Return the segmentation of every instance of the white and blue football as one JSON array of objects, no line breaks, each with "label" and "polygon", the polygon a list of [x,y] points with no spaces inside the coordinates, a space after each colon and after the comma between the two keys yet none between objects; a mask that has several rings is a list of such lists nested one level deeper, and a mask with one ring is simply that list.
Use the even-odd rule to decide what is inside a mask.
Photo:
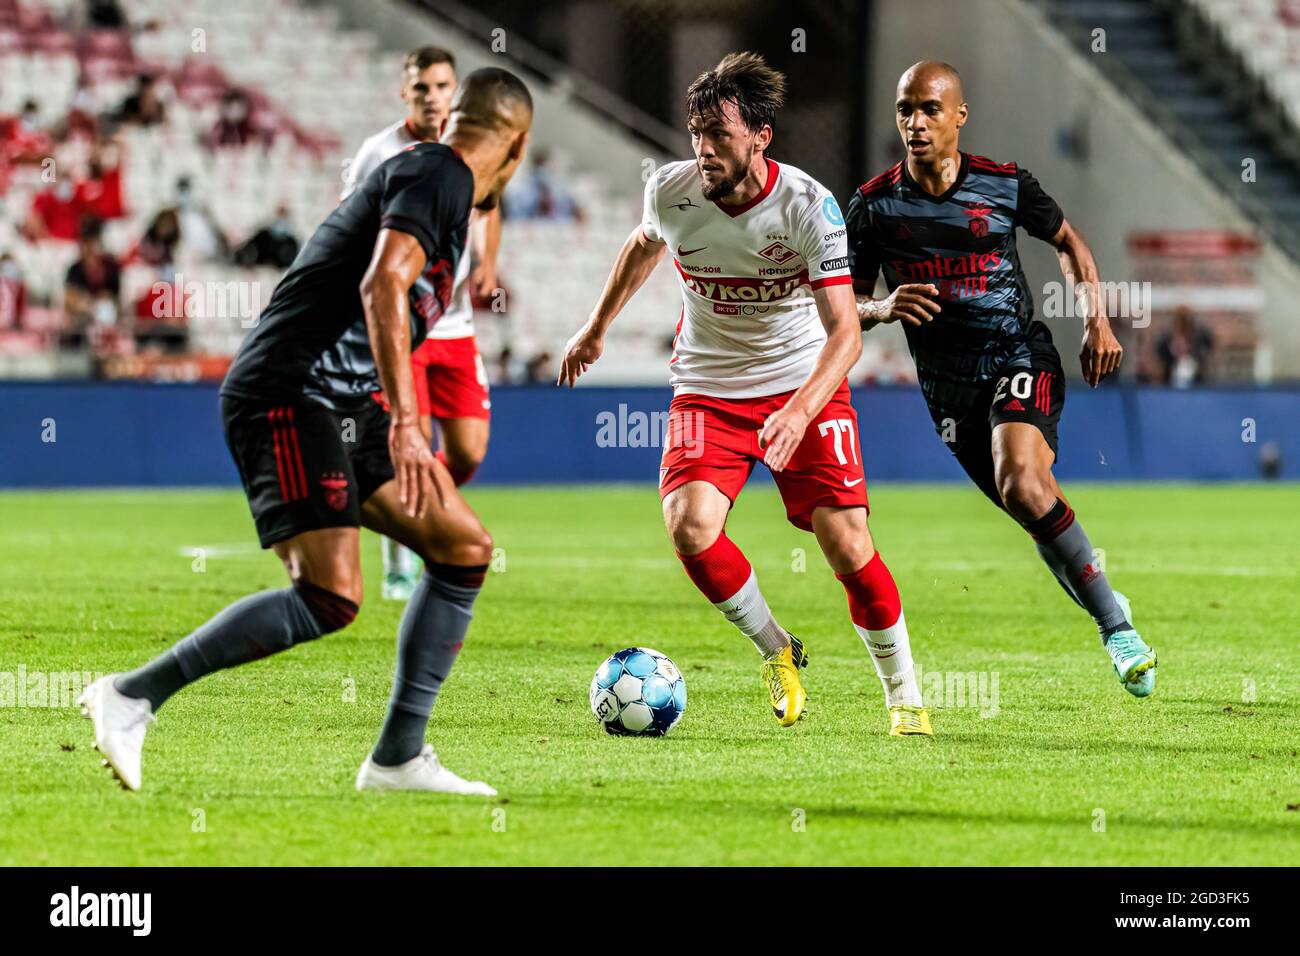
[{"label": "white and blue football", "polygon": [[681,672],[667,656],[650,648],[628,648],[611,655],[598,669],[591,683],[589,697],[592,710],[609,734],[635,736],[663,736],[679,722],[686,708],[686,686]]}]

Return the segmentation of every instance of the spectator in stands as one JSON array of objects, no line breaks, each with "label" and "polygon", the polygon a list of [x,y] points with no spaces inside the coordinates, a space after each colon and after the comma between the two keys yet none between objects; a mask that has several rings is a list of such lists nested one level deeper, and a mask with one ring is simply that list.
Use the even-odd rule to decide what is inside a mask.
[{"label": "spectator in stands", "polygon": [[166,207],[158,212],[134,250],[133,257],[146,264],[160,266],[174,263],[182,235],[179,217],[176,208]]},{"label": "spectator in stands", "polygon": [[914,363],[906,351],[900,351],[890,346],[884,346],[868,351],[864,349],[863,371],[857,383],[863,386],[916,384],[917,380]]},{"label": "spectator in stands", "polygon": [[86,7],[86,21],[89,26],[96,29],[125,29],[128,25],[127,20],[117,0],[87,0]]},{"label": "spectator in stands", "polygon": [[572,221],[581,222],[584,218],[582,210],[554,175],[550,165],[550,155],[545,149],[538,148],[533,151],[532,165],[510,188],[506,195],[505,216],[514,219],[536,219],[552,221]]},{"label": "spectator in stands", "polygon": [[508,385],[513,383],[515,379],[514,373],[513,352],[508,344],[501,348],[493,367],[492,384],[497,385]]},{"label": "spectator in stands", "polygon": [[525,383],[531,385],[542,384],[552,382],[555,376],[553,358],[550,352],[543,350],[532,357],[526,365],[524,379]]},{"label": "spectator in stands", "polygon": [[71,178],[56,178],[54,184],[35,195],[24,227],[27,237],[32,240],[52,239],[71,241],[76,240],[84,209],[78,197],[77,185]]},{"label": "spectator in stands", "polygon": [[133,329],[135,341],[140,351],[158,351],[174,354],[184,353],[188,347],[187,311],[191,304],[185,285],[171,263],[161,266],[157,279],[140,296],[134,304],[134,320]]},{"label": "spectator in stands", "polygon": [[39,103],[33,99],[26,99],[18,116],[0,118],[0,150],[9,162],[38,164],[51,153],[53,146],[52,130],[41,120]]},{"label": "spectator in stands", "polygon": [[1166,385],[1176,388],[1187,388],[1205,383],[1209,379],[1211,357],[1214,345],[1212,334],[1197,323],[1190,309],[1182,306],[1175,315],[1172,329],[1161,338],[1157,346],[1157,356],[1161,369],[1161,381]]},{"label": "spectator in stands", "polygon": [[33,241],[48,239],[71,241],[78,239],[81,223],[87,215],[100,219],[119,218],[125,213],[122,191],[121,171],[118,161],[116,144],[106,140],[98,145],[91,157],[88,177],[80,180],[58,175],[53,185],[35,195],[24,228],[26,236]]},{"label": "spectator in stands", "polygon": [[208,208],[200,202],[194,194],[189,177],[182,177],[176,183],[176,206],[179,219],[180,233],[184,236],[185,246],[188,253],[201,260],[225,259],[229,252],[228,243]]},{"label": "spectator in stands", "polygon": [[21,270],[11,254],[6,252],[0,255],[0,330],[8,329],[13,330],[22,328],[26,302],[26,289]]},{"label": "spectator in stands", "polygon": [[253,105],[247,94],[240,90],[233,89],[227,91],[222,97],[218,120],[205,136],[202,143],[210,149],[247,146],[259,140],[265,143],[267,138],[263,136],[254,121]]},{"label": "spectator in stands", "polygon": [[290,211],[286,205],[281,204],[277,207],[275,220],[261,228],[245,243],[234,252],[234,261],[238,266],[272,266],[283,269],[291,264],[298,253],[299,241],[294,235],[290,221]]},{"label": "spectator in stands", "polygon": [[87,218],[81,224],[79,232],[79,257],[68,269],[65,281],[64,298],[65,327],[63,342],[66,346],[75,347],[85,344],[89,330],[94,324],[109,326],[116,324],[120,312],[119,303],[121,287],[119,266],[115,258],[104,250],[102,244],[102,223],[94,218]]},{"label": "spectator in stands", "polygon": [[145,72],[137,76],[135,90],[125,99],[116,112],[116,118],[121,124],[147,127],[165,123],[166,111],[155,77]]}]

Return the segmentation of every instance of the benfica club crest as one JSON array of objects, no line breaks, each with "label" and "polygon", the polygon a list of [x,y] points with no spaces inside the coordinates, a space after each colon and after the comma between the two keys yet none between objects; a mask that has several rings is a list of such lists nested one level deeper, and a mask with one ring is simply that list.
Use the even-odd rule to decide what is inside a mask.
[{"label": "benfica club crest", "polygon": [[335,510],[342,511],[347,507],[348,499],[348,482],[346,476],[342,473],[327,473],[321,477],[321,485],[323,489],[326,504]]},{"label": "benfica club crest", "polygon": [[983,237],[987,235],[989,231],[989,226],[986,218],[992,210],[990,207],[965,208],[964,212],[971,217],[969,224],[969,228],[972,234],[978,237]]}]

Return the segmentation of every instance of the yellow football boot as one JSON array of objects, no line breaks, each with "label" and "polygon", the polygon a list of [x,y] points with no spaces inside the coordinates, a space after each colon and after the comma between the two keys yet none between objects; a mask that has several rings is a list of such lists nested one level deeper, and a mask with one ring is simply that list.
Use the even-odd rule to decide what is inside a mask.
[{"label": "yellow football boot", "polygon": [[933,736],[933,731],[928,714],[924,707],[916,707],[900,704],[891,706],[889,710],[891,723],[890,736],[910,736],[914,735]]},{"label": "yellow football boot", "polygon": [[801,641],[791,635],[791,643],[771,658],[764,661],[759,672],[768,687],[772,709],[779,723],[784,727],[793,726],[802,716],[806,707],[807,696],[799,677],[798,669],[807,666],[808,655]]}]

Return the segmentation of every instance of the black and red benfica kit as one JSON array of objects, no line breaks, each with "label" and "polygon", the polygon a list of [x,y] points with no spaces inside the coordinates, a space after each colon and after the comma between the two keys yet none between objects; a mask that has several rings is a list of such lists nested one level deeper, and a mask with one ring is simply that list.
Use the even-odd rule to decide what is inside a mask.
[{"label": "black and red benfica kit", "polygon": [[1029,422],[1040,429],[1055,453],[1057,443],[1056,429],[1064,399],[1064,384],[1060,360],[1047,327],[1034,319],[1034,302],[1016,248],[1016,228],[1049,242],[1064,223],[1064,213],[1027,170],[963,152],[955,177],[946,192],[934,196],[916,184],[902,161],[856,189],[846,205],[846,225],[853,279],[872,287],[881,273],[891,291],[904,284],[927,283],[936,286],[942,312],[923,326],[904,325],[921,388],[937,430],[982,490],[1000,504],[992,477],[991,429],[1003,421]]},{"label": "black and red benfica kit", "polygon": [[411,348],[416,348],[448,307],[458,261],[464,254],[474,186],[472,173],[452,149],[440,144],[415,144],[380,165],[321,223],[277,286],[265,311],[244,341],[220,390],[226,437],[238,467],[263,546],[317,528],[360,525],[360,504],[394,475],[387,447],[389,417],[374,396],[380,389],[359,288],[382,228],[414,236],[426,255],[426,266],[409,291]]}]

